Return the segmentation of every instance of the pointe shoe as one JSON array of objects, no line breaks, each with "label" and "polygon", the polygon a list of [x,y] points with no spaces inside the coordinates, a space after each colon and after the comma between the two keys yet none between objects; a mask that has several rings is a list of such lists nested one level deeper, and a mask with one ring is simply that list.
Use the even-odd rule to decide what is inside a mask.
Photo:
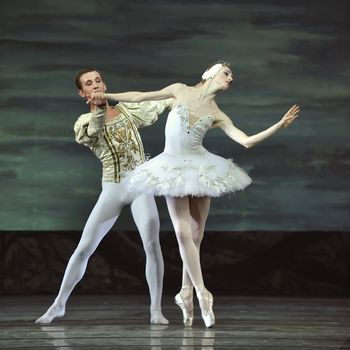
[{"label": "pointe shoe", "polygon": [[200,290],[201,289],[196,289],[197,295],[198,300],[200,305],[202,318],[206,327],[209,328],[213,327],[215,324],[215,317],[214,313],[212,309],[213,305],[213,296],[207,289],[203,288]]},{"label": "pointe shoe", "polygon": [[186,299],[182,294],[181,296],[181,291],[177,294],[174,299],[175,304],[179,306],[181,308],[183,315],[183,322],[184,326],[189,327],[191,327],[193,322],[193,299],[192,292]]}]

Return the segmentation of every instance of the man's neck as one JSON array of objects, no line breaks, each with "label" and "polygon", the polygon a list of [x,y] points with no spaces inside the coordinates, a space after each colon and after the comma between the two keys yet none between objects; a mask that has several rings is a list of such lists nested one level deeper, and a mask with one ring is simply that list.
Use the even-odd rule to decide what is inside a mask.
[{"label": "man's neck", "polygon": [[121,113],[120,109],[117,107],[115,107],[107,106],[105,120],[108,121],[115,119],[119,117]]}]

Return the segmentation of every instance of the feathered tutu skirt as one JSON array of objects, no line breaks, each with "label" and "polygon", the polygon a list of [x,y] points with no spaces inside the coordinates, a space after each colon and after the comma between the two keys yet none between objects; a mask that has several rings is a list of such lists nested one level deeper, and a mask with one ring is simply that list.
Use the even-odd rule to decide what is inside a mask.
[{"label": "feathered tutu skirt", "polygon": [[238,166],[232,160],[223,158],[205,150],[204,153],[187,156],[175,156],[164,152],[137,167],[126,178],[128,189],[134,192],[143,192],[152,194],[156,196],[170,196],[174,197],[193,196],[199,197],[204,196],[217,197],[227,193],[242,190],[252,182],[251,178]]}]

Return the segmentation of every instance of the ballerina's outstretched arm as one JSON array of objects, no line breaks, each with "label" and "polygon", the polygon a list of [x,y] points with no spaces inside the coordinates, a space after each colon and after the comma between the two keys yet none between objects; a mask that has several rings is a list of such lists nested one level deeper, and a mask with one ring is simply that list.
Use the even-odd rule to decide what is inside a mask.
[{"label": "ballerina's outstretched arm", "polygon": [[160,90],[146,92],[132,91],[120,93],[109,93],[95,92],[91,94],[91,98],[86,102],[88,103],[93,102],[98,104],[105,99],[122,102],[137,102],[150,101],[161,100],[169,98],[174,98],[176,95],[178,89],[183,85],[179,83],[175,83],[164,88]]},{"label": "ballerina's outstretched arm", "polygon": [[298,116],[301,108],[297,105],[293,105],[289,110],[282,118],[280,121],[263,131],[254,135],[249,136],[234,126],[230,118],[226,114],[221,111],[218,112],[214,127],[218,127],[222,129],[230,138],[247,148],[252,147],[269,137],[278,131],[279,129],[288,127]]}]

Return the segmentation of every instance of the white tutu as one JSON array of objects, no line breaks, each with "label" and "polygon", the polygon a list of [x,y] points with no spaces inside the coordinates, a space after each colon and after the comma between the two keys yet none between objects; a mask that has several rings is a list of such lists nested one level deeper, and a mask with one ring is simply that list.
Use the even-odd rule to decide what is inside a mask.
[{"label": "white tutu", "polygon": [[227,193],[243,189],[252,182],[251,178],[238,166],[229,159],[225,159],[207,151],[202,145],[203,136],[215,120],[209,116],[200,119],[190,128],[188,124],[188,114],[186,108],[180,105],[174,108],[169,114],[166,129],[166,144],[164,152],[139,166],[127,176],[127,185],[129,190],[135,192],[144,192],[159,196],[183,197],[188,195],[193,196],[206,196],[217,197]]},{"label": "white tutu", "polygon": [[163,153],[141,165],[132,172],[128,178],[128,188],[133,191],[150,193],[157,196],[164,196],[181,197],[189,195],[196,196],[206,196],[217,197],[226,193],[244,189],[252,182],[251,178],[239,167],[233,163],[231,159],[225,159],[206,151],[206,156],[192,156],[188,159],[180,159],[177,157]]}]

